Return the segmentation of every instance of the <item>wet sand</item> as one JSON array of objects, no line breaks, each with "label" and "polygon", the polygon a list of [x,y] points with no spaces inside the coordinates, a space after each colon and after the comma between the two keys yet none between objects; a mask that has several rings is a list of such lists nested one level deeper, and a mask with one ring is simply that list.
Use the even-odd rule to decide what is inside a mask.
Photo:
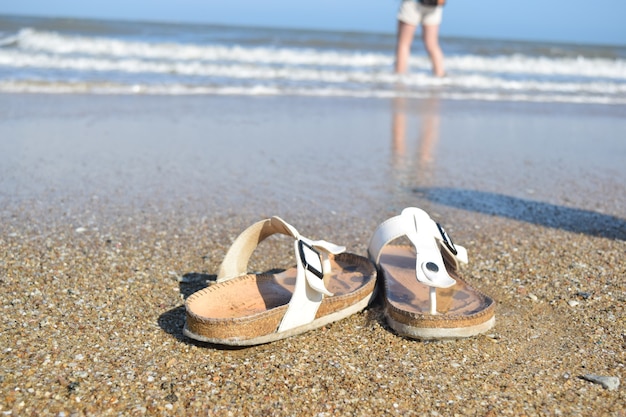
[{"label": "wet sand", "polygon": [[[623,107],[545,104],[266,97],[145,97],[1,95],[0,100],[0,279],[2,286],[0,410],[4,415],[495,415],[625,415],[626,304],[626,111]],[[469,248],[470,262],[462,271],[464,278],[497,301],[495,329],[487,335],[451,342],[420,342],[397,337],[385,323],[380,303],[339,323],[279,342],[243,349],[223,349],[189,340],[182,335],[185,297],[211,282],[232,239],[251,222],[278,214],[307,236],[346,245],[351,252],[364,254],[375,226],[408,205],[422,207],[444,225],[455,241]],[[259,271],[292,264],[289,246],[279,242],[260,248],[250,268]],[[614,391],[580,377],[590,374],[620,378],[621,385]]]}]

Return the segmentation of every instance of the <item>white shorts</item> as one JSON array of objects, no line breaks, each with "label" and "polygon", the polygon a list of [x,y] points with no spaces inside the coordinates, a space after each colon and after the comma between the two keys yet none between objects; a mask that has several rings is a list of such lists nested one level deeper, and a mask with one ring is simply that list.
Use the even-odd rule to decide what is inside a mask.
[{"label": "white shorts", "polygon": [[442,20],[443,6],[426,6],[419,3],[415,0],[403,0],[398,13],[397,17],[399,21],[409,24],[413,26],[417,26],[421,23],[423,25],[440,25]]}]

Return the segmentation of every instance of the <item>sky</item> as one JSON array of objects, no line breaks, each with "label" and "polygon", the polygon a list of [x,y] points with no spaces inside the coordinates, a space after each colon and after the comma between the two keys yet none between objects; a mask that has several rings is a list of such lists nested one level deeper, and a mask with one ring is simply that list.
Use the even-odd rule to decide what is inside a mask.
[{"label": "sky", "polygon": [[[400,0],[326,0],[304,1],[272,0],[56,0],[0,0],[0,14],[7,14],[66,17],[206,23],[330,30],[393,33],[396,27],[395,15]],[[541,41],[594,44],[626,45],[626,0],[605,0],[598,2],[587,0],[448,0],[441,29],[442,36]]]}]

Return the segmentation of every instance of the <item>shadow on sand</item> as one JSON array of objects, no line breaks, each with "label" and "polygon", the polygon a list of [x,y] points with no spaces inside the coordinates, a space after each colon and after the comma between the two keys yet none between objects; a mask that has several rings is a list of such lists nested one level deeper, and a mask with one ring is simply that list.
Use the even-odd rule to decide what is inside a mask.
[{"label": "shadow on sand", "polygon": [[596,212],[525,199],[500,194],[464,189],[437,187],[428,187],[424,188],[414,188],[412,192],[433,202],[465,210],[509,218],[547,227],[560,229],[571,232],[612,239],[626,241],[626,220],[615,216]]},{"label": "shadow on sand", "polygon": [[[181,305],[165,312],[158,317],[158,324],[161,329],[178,340],[186,343],[204,347],[210,347],[222,349],[228,349],[222,346],[216,346],[211,344],[198,341],[187,337],[183,334],[183,330],[186,318],[185,306]],[[179,285],[180,294],[186,299],[194,293],[206,287],[216,280],[216,275],[212,275],[200,273],[192,272],[184,275]]]},{"label": "shadow on sand", "polygon": [[[240,346],[218,345],[193,339],[186,336],[183,332],[186,319],[186,313],[185,306],[183,305],[171,309],[161,314],[158,319],[158,324],[161,329],[172,336],[176,339],[185,343],[196,346],[221,350],[225,350],[236,351],[250,348],[250,346]],[[193,294],[215,283],[217,276],[203,273],[193,272],[184,274],[179,284],[179,290],[185,300]],[[273,269],[265,272],[268,273],[275,273],[282,272],[282,269]]]}]

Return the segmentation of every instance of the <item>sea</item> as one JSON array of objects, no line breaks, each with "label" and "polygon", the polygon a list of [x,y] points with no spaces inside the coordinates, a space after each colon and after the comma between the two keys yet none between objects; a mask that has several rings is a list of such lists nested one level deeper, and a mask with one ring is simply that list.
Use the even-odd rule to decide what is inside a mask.
[{"label": "sea", "polygon": [[302,96],[388,98],[392,97],[425,98],[435,95],[443,99],[461,100],[548,102],[616,105],[626,105],[626,46],[552,43],[442,37],[441,42],[445,55],[447,77],[435,78],[430,74],[430,63],[418,36],[414,42],[409,74],[400,76],[393,73],[395,35],[391,33],[348,32],[194,24],[5,16],[0,16],[0,93],[175,95]]}]

